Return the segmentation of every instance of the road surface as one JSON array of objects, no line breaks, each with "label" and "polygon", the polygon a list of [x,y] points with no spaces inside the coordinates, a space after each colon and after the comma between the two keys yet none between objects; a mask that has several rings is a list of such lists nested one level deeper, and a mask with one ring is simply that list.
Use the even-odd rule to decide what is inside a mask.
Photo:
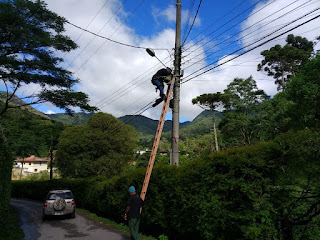
[{"label": "road surface", "polygon": [[17,199],[12,199],[11,204],[16,211],[18,212],[20,220],[20,226],[23,230],[25,234],[25,240],[43,240],[47,239],[58,240],[70,239],[79,240],[129,240],[128,236],[114,230],[109,229],[104,225],[78,212],[76,214],[76,218],[70,219],[65,217],[53,218],[42,222],[42,208],[43,204],[36,202]]}]

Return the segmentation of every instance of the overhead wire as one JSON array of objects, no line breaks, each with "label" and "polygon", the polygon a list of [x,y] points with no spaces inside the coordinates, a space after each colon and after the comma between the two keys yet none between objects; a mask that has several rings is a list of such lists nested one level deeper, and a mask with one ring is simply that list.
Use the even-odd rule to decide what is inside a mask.
[{"label": "overhead wire", "polygon": [[[99,14],[101,11],[109,1],[110,0],[105,1],[105,2],[98,11],[88,24],[85,28],[85,29],[89,29],[88,28],[95,19]],[[77,42],[79,40],[84,33],[86,31],[82,31],[80,35],[78,36],[76,40],[73,41]],[[68,52],[67,51],[64,55],[64,57],[65,57]]]},{"label": "overhead wire", "polygon": [[[226,61],[206,70],[203,72],[196,75],[192,77],[191,76],[200,71],[218,62],[218,61],[209,64],[202,68],[190,74],[183,79],[182,83],[185,83],[201,75],[227,63],[257,48],[262,46],[267,43],[285,34],[314,20],[320,17],[320,15],[316,16],[285,31],[253,47],[230,59],[226,60]],[[222,59],[230,56],[254,44],[250,44],[231,53],[222,58]],[[311,13],[320,9],[320,8],[317,8],[307,14],[304,15],[294,20],[289,24],[291,24],[305,17]],[[256,43],[272,35],[279,30],[277,30],[272,33],[271,33],[256,41]],[[285,27],[289,25],[288,23]]]},{"label": "overhead wire", "polygon": [[200,0],[196,13],[191,26],[188,33],[184,39],[182,45],[183,46],[189,35],[193,27],[199,11],[202,1],[203,0]]},{"label": "overhead wire", "polygon": [[[256,11],[250,14],[245,18],[233,25],[223,32],[203,44],[199,46],[198,47],[197,49],[203,48],[206,45],[214,40],[218,37],[229,31],[240,24],[241,23],[246,20],[250,17],[256,14],[270,5],[276,1],[278,0],[274,0],[270,2]],[[189,49],[208,37],[209,36],[216,32],[220,29],[228,24],[228,23],[232,21],[230,19],[229,21],[218,28],[203,38],[199,41],[188,48]],[[258,2],[248,8],[240,14],[239,14],[234,18],[232,20],[239,16],[243,13],[250,9],[251,9],[252,6],[254,6],[260,2],[259,0]],[[192,52],[184,56],[185,57],[190,56]]]},{"label": "overhead wire", "polygon": [[[279,12],[296,2],[300,0],[297,0],[269,15],[259,21],[240,31],[227,38],[223,41],[218,43],[205,51],[206,52],[229,40],[243,32],[251,28],[262,21]],[[199,62],[205,59],[207,59],[214,54],[223,50],[229,47],[234,43],[236,43],[242,40],[250,38],[248,36],[255,32],[259,30],[258,28],[253,31],[233,41],[228,45],[223,48],[211,53],[205,57],[198,61]],[[287,15],[288,14],[293,12],[301,8],[306,2],[295,8],[272,20],[265,24],[266,25],[271,23]],[[184,68],[188,68],[195,64],[192,64]],[[196,57],[201,55],[203,54],[199,54],[195,56],[193,57]],[[314,0],[309,0],[308,2],[313,1]],[[285,24],[281,24],[280,26],[283,25]],[[273,26],[271,29],[274,28]]]},{"label": "overhead wire", "polygon": [[104,101],[97,106],[100,108],[101,108],[114,102],[118,99],[122,97],[127,94],[128,91],[131,91],[136,88],[143,84],[147,81],[150,81],[151,83],[151,77],[149,77],[147,78],[142,79],[138,80],[135,84],[130,85],[125,88],[121,88],[117,90],[115,94],[113,94],[113,97],[109,98],[110,99]]},{"label": "overhead wire", "polygon": [[211,24],[206,28],[195,36],[185,43],[189,43],[190,42],[201,34],[206,31],[211,27],[213,26],[218,22],[228,15],[236,9],[238,9],[241,5],[247,1],[248,0],[244,0],[235,7],[221,17],[217,20]]},{"label": "overhead wire", "polygon": [[[250,6],[240,13],[238,14],[234,17],[216,29],[204,37],[200,40],[196,42],[192,45],[189,47],[188,47],[189,49],[194,46],[198,44],[200,42],[207,38],[214,33],[221,29],[228,24],[245,13],[251,9],[263,0],[260,0]],[[237,24],[236,25],[240,24],[240,23],[248,18],[251,14],[249,16],[241,21]],[[277,0],[273,0],[273,1],[267,4],[268,5],[270,5],[272,3],[276,1]]]},{"label": "overhead wire", "polygon": [[190,23],[191,16],[194,6],[195,0],[191,0],[190,3],[188,12],[187,19],[184,25],[184,31],[182,39],[184,39],[187,33]]},{"label": "overhead wire", "polygon": [[[109,40],[109,41],[117,43],[121,45],[129,47],[138,48],[147,49],[145,48],[128,44],[121,43],[117,41],[113,40],[111,41],[111,39],[110,38],[106,38],[105,37],[106,41],[104,41],[88,59],[73,73],[77,73],[92,57],[103,47],[105,43]],[[111,35],[112,36],[116,33],[123,24],[133,15],[144,2],[146,0],[142,0],[140,3],[129,16],[125,19]]]}]

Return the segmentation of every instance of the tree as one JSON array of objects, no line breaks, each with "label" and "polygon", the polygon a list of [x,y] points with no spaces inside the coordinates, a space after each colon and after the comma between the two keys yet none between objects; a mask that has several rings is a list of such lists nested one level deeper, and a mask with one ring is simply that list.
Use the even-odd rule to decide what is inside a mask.
[{"label": "tree", "polygon": [[202,107],[208,107],[212,113],[212,118],[214,134],[215,150],[219,152],[219,148],[217,136],[216,122],[215,115],[215,111],[217,107],[221,107],[223,104],[223,102],[225,99],[224,95],[219,92],[218,92],[214,94],[203,94],[193,99],[192,98],[192,103],[195,104],[197,104]]},{"label": "tree", "polygon": [[117,175],[122,171],[123,167],[133,160],[133,152],[137,139],[137,134],[131,126],[123,125],[120,120],[116,119],[112,115],[103,113],[98,113],[91,117],[85,126],[81,126],[69,127],[64,130],[61,135],[56,154],[56,158],[57,166],[63,178],[64,177],[79,178],[95,176],[104,176],[111,177]]},{"label": "tree", "polygon": [[48,101],[61,108],[66,110],[67,113],[72,113],[72,107],[80,107],[80,109],[87,111],[98,110],[88,104],[88,97],[85,93],[73,91],[72,87],[79,82],[79,79],[74,79],[71,72],[59,66],[63,59],[55,56],[55,51],[68,52],[78,47],[69,37],[63,35],[64,30],[64,25],[67,20],[50,11],[46,8],[46,4],[42,1],[33,2],[28,0],[9,0],[0,2],[0,79],[4,84],[7,93],[4,105],[1,106],[0,112],[0,116],[4,114],[8,108],[22,107],[20,105],[10,104],[16,93],[20,88],[31,83],[38,84],[41,89],[38,93],[25,97],[30,100],[26,105],[41,103]]},{"label": "tree", "polygon": [[[1,178],[0,179],[0,222],[1,228],[0,235],[0,239],[5,239],[5,237],[9,233],[7,232],[13,229],[7,229],[6,225],[9,214],[10,201],[11,195],[11,173],[13,161],[13,159],[8,147],[5,139],[1,133],[0,136],[0,165],[1,163],[0,174]],[[2,130],[0,125],[0,131]]]},{"label": "tree", "polygon": [[293,102],[293,104],[290,110],[290,115],[293,120],[294,128],[297,129],[303,129],[306,127],[310,128],[313,127],[320,127],[320,112],[319,108],[320,104],[320,71],[319,73],[320,65],[320,55],[318,55],[304,66],[299,73],[288,85],[287,92],[287,96],[289,100]]},{"label": "tree", "polygon": [[278,86],[278,89],[284,91],[286,87],[287,82],[298,73],[302,66],[308,62],[313,52],[313,42],[309,41],[305,38],[304,38],[290,34],[288,35],[286,40],[287,44],[283,47],[280,45],[276,45],[268,50],[265,50],[260,54],[264,56],[264,60],[258,65],[258,71],[264,70],[269,76],[273,76],[276,80],[275,82]]},{"label": "tree", "polygon": [[257,128],[259,123],[257,121],[256,114],[258,110],[258,106],[265,101],[269,99],[263,90],[258,89],[255,80],[251,77],[245,79],[239,78],[235,78],[233,82],[228,85],[224,92],[224,105],[225,109],[224,114],[220,122],[219,127],[223,135],[229,139],[231,145],[245,145],[253,143],[253,139],[258,136]]}]

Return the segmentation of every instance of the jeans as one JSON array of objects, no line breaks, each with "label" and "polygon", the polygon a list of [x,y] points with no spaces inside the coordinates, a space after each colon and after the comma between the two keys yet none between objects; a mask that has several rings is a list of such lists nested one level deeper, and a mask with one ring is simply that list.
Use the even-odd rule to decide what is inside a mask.
[{"label": "jeans", "polygon": [[131,239],[136,240],[140,240],[139,234],[138,234],[140,222],[140,218],[132,218],[134,219],[129,219],[128,222],[130,232],[131,236]]},{"label": "jeans", "polygon": [[160,97],[163,97],[165,95],[164,92],[163,88],[164,88],[163,84],[157,79],[152,79],[152,84],[156,86],[158,90],[159,88],[160,92]]}]

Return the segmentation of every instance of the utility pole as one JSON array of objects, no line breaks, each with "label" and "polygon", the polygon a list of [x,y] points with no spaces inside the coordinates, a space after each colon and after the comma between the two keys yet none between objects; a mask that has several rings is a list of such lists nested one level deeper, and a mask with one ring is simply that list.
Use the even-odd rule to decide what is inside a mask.
[{"label": "utility pole", "polygon": [[181,0],[177,0],[176,7],[176,28],[175,45],[175,49],[174,70],[175,80],[173,96],[172,122],[172,146],[170,163],[173,165],[179,165],[179,115],[180,93],[180,83],[181,51]]}]

